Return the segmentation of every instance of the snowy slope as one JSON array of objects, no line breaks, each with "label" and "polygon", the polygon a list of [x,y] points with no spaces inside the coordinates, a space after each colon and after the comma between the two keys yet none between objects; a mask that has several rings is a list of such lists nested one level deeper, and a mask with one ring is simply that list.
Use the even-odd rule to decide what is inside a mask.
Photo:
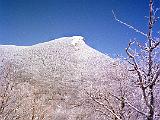
[{"label": "snowy slope", "polygon": [[[64,113],[64,115],[69,117],[68,119],[76,120],[75,117],[81,113],[85,111],[89,113],[92,111],[87,108],[70,109],[71,105],[72,106],[84,98],[85,99],[84,90],[92,89],[94,87],[101,88],[104,84],[108,90],[112,83],[113,67],[114,60],[108,56],[101,53],[85,44],[84,38],[80,36],[74,36],[72,37],[65,37],[47,42],[38,44],[31,46],[22,46],[0,45],[0,58],[1,72],[0,76],[2,81],[8,66],[10,67],[9,74],[11,74],[10,80],[20,84],[18,90],[20,89],[24,92],[19,92],[25,96],[30,96],[24,99],[23,103],[25,103],[23,106],[24,110],[20,110],[19,115],[22,111],[26,111],[22,114],[27,114],[25,120],[28,120],[30,116],[30,111],[29,106],[32,106],[32,102],[34,97],[31,93],[36,90],[40,95],[40,104],[42,104],[39,109],[44,105],[46,110],[48,105],[53,106],[49,113],[51,118],[46,117],[46,120],[66,120],[62,118]],[[61,99],[58,101],[53,99],[52,103],[48,102],[47,104],[46,101],[51,98]],[[88,118],[93,120],[96,118]],[[56,118],[59,116],[61,119]]]},{"label": "snowy slope", "polygon": [[37,79],[41,78],[41,79],[53,80],[56,78],[54,77],[59,77],[65,81],[69,81],[68,80],[73,78],[74,80],[79,79],[83,76],[84,77],[93,76],[90,78],[94,78],[98,76],[100,76],[97,72],[99,71],[106,70],[107,64],[109,64],[112,60],[111,58],[97,51],[85,44],[84,39],[83,37],[79,36],[75,36],[71,37],[66,37],[54,40],[49,42],[37,44],[32,46],[21,47],[19,46],[0,46],[0,50],[1,62],[3,58],[4,59],[9,62],[10,61],[17,68],[13,68],[18,72],[23,71],[23,73],[27,74],[32,74]]}]

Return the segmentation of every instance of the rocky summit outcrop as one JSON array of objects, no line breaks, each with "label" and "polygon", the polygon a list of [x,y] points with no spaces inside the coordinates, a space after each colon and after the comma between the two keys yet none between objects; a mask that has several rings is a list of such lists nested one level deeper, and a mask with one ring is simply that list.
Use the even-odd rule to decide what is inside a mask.
[{"label": "rocky summit outcrop", "polygon": [[84,38],[80,36],[74,36],[72,37],[65,37],[51,41],[30,46],[0,45],[0,66],[1,102],[0,119],[9,120],[19,119],[20,120],[83,120],[105,120],[105,117],[95,110],[96,109],[88,93],[94,91],[98,91],[106,89],[114,91],[113,87],[116,87],[116,82],[113,82],[114,78],[113,76],[117,71],[121,71],[120,67],[117,66],[118,62],[106,55],[101,53],[85,44]]}]

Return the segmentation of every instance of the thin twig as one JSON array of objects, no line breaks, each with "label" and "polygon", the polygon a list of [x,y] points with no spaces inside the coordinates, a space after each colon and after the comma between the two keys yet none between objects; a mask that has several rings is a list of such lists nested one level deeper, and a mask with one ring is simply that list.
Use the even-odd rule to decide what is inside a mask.
[{"label": "thin twig", "polygon": [[144,36],[147,37],[148,37],[148,35],[141,31],[137,29],[131,25],[128,24],[120,20],[116,17],[116,15],[112,9],[112,11],[113,15],[116,21],[119,22],[124,25],[138,33],[139,33]]},{"label": "thin twig", "polygon": [[[132,108],[141,114],[145,116],[147,116],[147,115],[134,106],[127,100],[124,98],[124,102],[126,103]],[[110,93],[110,95],[116,98],[117,100],[121,101],[123,100],[118,97]]]},{"label": "thin twig", "polygon": [[102,106],[104,107],[102,108],[104,108],[112,114],[119,120],[122,120],[119,116],[105,105],[101,102],[96,99],[90,94],[87,92],[86,92],[90,97],[90,98],[98,104]]}]

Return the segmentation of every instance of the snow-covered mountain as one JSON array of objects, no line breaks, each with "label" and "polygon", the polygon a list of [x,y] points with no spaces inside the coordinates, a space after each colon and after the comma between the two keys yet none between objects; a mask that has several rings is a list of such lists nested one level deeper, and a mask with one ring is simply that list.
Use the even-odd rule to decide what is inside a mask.
[{"label": "snow-covered mountain", "polygon": [[65,37],[51,41],[34,45],[32,46],[16,46],[4,45],[6,46],[1,45],[0,48],[0,54],[1,58],[0,59],[1,63],[0,64],[8,63],[12,63],[13,66],[14,64],[14,71],[19,73],[20,71],[24,74],[32,74],[32,77],[44,81],[44,79],[50,80],[51,81],[55,81],[55,79],[59,79],[60,78],[64,81],[75,81],[75,83],[82,79],[82,77],[86,79],[89,77],[95,79],[100,79],[101,75],[97,72],[99,71],[103,72],[107,70],[108,70],[108,64],[110,64],[113,60],[112,58],[99,52],[85,44],[84,39],[83,37],[79,36],[75,36],[71,37]]},{"label": "snow-covered mountain", "polygon": [[[11,118],[16,118],[22,120],[29,120],[33,118],[36,120],[51,120],[103,120],[107,119],[103,116],[99,116],[99,113],[95,112],[94,113],[95,109],[92,102],[86,92],[99,91],[110,90],[114,93],[116,90],[117,82],[114,77],[116,75],[116,78],[120,72],[122,68],[118,67],[120,63],[106,55],[101,53],[85,44],[84,38],[80,36],[75,36],[71,37],[65,37],[47,42],[38,44],[31,46],[22,46],[4,45],[0,45],[0,77],[1,85],[6,86],[8,85],[10,87],[1,88],[1,95],[6,93],[9,97],[9,105],[5,108],[1,117],[4,118],[4,115],[9,114],[7,120],[11,120]],[[10,110],[14,110],[13,111],[8,114]]]}]

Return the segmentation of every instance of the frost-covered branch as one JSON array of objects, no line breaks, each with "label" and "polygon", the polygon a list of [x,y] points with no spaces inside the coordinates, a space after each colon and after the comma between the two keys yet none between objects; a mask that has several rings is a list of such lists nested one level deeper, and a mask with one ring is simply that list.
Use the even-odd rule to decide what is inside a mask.
[{"label": "frost-covered branch", "polygon": [[[143,112],[141,111],[133,105],[126,99],[124,97],[124,103],[128,104],[128,105],[139,113],[145,116],[148,116]],[[122,99],[121,99],[115,95],[114,95],[110,93],[110,95],[116,98],[117,100],[122,101]]]},{"label": "frost-covered branch", "polygon": [[86,92],[93,101],[102,106],[104,107],[102,108],[104,108],[117,118],[118,120],[122,120],[119,115],[116,114],[115,111],[114,111],[109,108],[103,103],[99,101],[93,96],[89,93],[87,92]]},{"label": "frost-covered branch", "polygon": [[113,15],[115,20],[118,22],[119,22],[124,25],[128,27],[128,28],[133,30],[138,33],[139,33],[144,36],[147,37],[148,37],[147,34],[137,29],[131,25],[128,24],[120,20],[116,17],[116,15],[112,9],[112,11]]},{"label": "frost-covered branch", "polygon": [[[156,85],[156,83],[160,75],[160,68],[157,68],[158,64],[155,60],[156,57],[154,53],[156,52],[160,52],[156,49],[159,47],[160,43],[159,37],[158,39],[155,39],[152,34],[153,28],[159,17],[156,17],[156,14],[159,9],[154,10],[153,7],[153,0],[149,0],[149,8],[148,27],[148,33],[146,34],[133,27],[133,26],[126,23],[118,19],[115,14],[112,10],[115,20],[124,25],[128,27],[129,29],[133,29],[134,31],[139,33],[147,38],[147,43],[146,41],[145,45],[141,45],[138,41],[129,42],[128,45],[128,47],[126,49],[126,53],[128,57],[126,60],[128,61],[128,62],[132,67],[131,71],[137,72],[136,73],[138,79],[136,80],[138,81],[137,85],[139,85],[142,91],[142,95],[144,99],[147,110],[147,112],[148,112],[146,116],[147,120],[152,120],[154,119],[155,107],[155,101],[154,88]],[[137,51],[133,51],[131,47],[133,43],[136,43],[137,46],[135,47],[139,49],[139,50],[138,54]],[[133,108],[138,112],[135,107],[131,105],[133,104],[128,104]]]}]

